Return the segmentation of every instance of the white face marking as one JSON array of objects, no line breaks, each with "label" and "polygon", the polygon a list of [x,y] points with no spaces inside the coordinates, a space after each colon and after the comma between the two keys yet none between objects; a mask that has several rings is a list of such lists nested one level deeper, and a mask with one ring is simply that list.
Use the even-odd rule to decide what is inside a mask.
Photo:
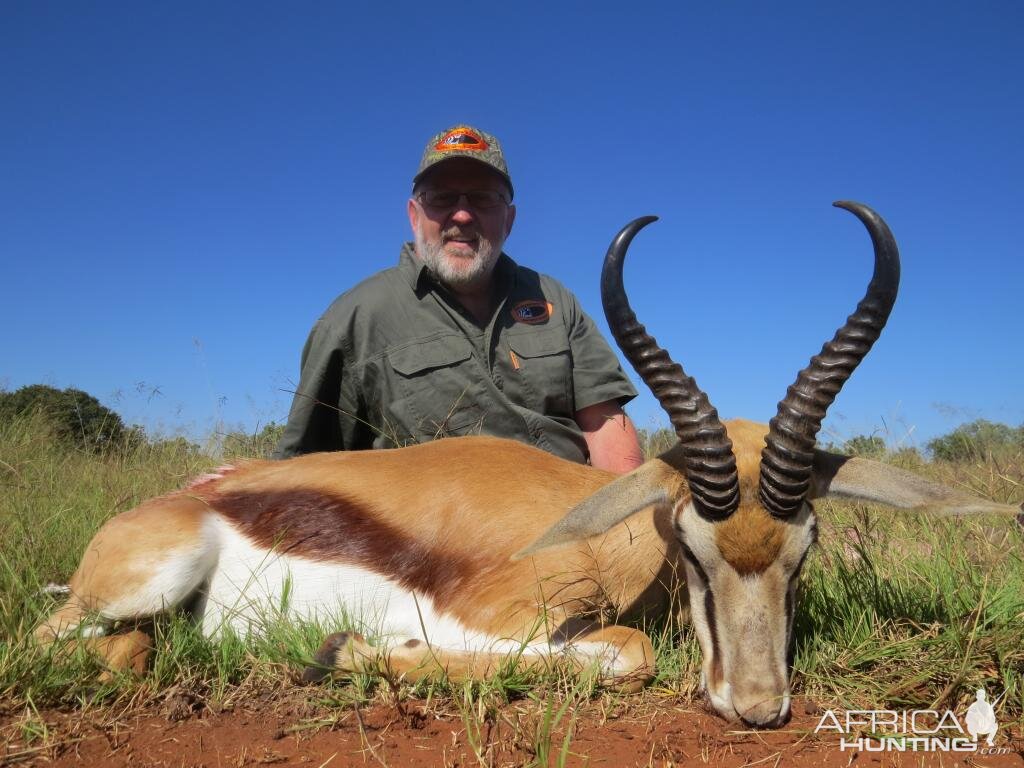
[{"label": "white face marking", "polygon": [[765,725],[783,719],[789,711],[788,660],[791,623],[788,611],[792,609],[799,566],[816,537],[816,522],[809,506],[805,505],[785,526],[784,538],[777,557],[760,573],[742,575],[723,557],[716,540],[716,524],[699,516],[690,503],[676,510],[675,525],[684,553],[691,610],[695,630],[703,652],[702,681],[709,699],[718,713],[729,719],[741,717],[750,724]]}]

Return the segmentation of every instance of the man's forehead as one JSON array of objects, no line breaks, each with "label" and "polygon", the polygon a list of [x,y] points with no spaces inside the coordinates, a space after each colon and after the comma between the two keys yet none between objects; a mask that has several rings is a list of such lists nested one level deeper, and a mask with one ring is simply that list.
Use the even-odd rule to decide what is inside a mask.
[{"label": "man's forehead", "polygon": [[507,184],[500,175],[479,161],[466,158],[453,158],[438,164],[421,181],[421,186],[442,187],[469,186],[475,189],[486,188],[507,189]]}]

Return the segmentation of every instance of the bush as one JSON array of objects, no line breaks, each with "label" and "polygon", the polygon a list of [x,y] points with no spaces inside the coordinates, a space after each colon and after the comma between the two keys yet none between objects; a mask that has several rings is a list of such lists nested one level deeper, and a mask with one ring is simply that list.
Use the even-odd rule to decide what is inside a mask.
[{"label": "bush", "polygon": [[19,417],[39,413],[53,426],[56,439],[63,444],[95,451],[103,451],[122,446],[133,433],[127,430],[120,416],[112,410],[104,406],[94,397],[83,391],[72,388],[61,390],[45,385],[36,384],[23,387],[13,392],[0,392],[0,421],[10,422]]},{"label": "bush", "polygon": [[1024,426],[1013,428],[1007,425],[980,419],[973,422],[961,425],[949,434],[931,440],[927,445],[934,458],[943,461],[976,461],[1014,454],[1024,450]]},{"label": "bush", "polygon": [[885,456],[887,452],[886,444],[883,438],[877,436],[857,435],[844,442],[841,452],[851,456],[879,459]]},{"label": "bush", "polygon": [[269,458],[275,449],[284,431],[284,425],[271,422],[258,432],[254,433],[235,431],[224,434],[222,440],[222,455],[225,459],[240,458]]}]

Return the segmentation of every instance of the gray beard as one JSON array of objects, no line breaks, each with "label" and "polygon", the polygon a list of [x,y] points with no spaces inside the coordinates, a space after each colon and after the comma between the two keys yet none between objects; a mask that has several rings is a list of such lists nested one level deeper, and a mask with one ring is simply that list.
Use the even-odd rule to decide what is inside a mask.
[{"label": "gray beard", "polygon": [[494,248],[490,241],[480,238],[476,254],[471,263],[467,266],[463,260],[459,262],[460,266],[456,267],[445,253],[443,243],[427,243],[422,237],[421,233],[417,231],[415,235],[416,254],[437,281],[454,290],[472,288],[485,282],[498,258],[500,251]]}]

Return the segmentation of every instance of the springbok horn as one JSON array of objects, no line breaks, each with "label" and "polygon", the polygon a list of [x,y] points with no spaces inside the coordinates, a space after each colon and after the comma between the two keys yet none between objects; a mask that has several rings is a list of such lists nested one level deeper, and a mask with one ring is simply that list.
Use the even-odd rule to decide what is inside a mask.
[{"label": "springbok horn", "polygon": [[798,375],[797,380],[788,388],[786,396],[778,405],[777,415],[771,420],[760,469],[760,496],[762,504],[773,515],[783,517],[791,515],[799,508],[810,488],[816,436],[828,409],[844,384],[880,335],[896,299],[900,273],[899,253],[893,235],[881,217],[866,205],[849,201],[840,201],[833,204],[855,214],[868,230],[873,244],[875,257],[874,273],[865,295],[854,312],[834,336]]},{"label": "springbok horn", "polygon": [[648,216],[634,220],[623,228],[612,241],[604,261],[601,280],[602,303],[610,329],[621,350],[666,412],[679,438],[683,459],[680,468],[687,480],[697,511],[715,520],[727,517],[736,509],[739,501],[738,475],[731,443],[715,409],[692,377],[688,377],[680,365],[674,362],[637,320],[624,291],[622,273],[625,254],[635,234],[658,217]]}]

